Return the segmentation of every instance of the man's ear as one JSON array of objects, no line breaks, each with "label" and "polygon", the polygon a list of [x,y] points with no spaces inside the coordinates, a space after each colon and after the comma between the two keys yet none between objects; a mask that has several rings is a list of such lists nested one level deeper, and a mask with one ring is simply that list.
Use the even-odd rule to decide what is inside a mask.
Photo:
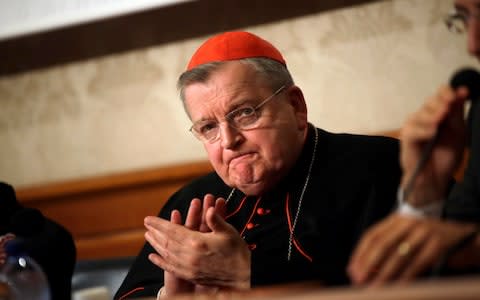
[{"label": "man's ear", "polygon": [[288,100],[293,109],[296,116],[298,125],[299,125],[299,129],[304,129],[308,126],[307,109],[306,103],[304,98],[303,93],[299,87],[294,85],[287,89]]}]

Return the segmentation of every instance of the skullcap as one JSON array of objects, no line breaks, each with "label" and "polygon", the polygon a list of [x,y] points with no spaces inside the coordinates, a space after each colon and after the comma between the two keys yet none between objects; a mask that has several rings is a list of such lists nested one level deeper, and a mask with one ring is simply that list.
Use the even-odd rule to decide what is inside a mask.
[{"label": "skullcap", "polygon": [[213,62],[234,60],[246,58],[263,57],[277,61],[285,66],[286,66],[286,62],[280,52],[269,42],[251,33],[242,31],[234,31],[232,32],[226,32],[214,36],[205,41],[196,51],[191,58],[187,67],[187,71],[203,64]]}]

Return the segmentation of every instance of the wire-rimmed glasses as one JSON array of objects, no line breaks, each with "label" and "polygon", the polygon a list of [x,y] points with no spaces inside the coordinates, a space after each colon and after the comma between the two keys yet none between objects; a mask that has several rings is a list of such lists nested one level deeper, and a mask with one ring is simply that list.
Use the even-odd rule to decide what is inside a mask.
[{"label": "wire-rimmed glasses", "polygon": [[[225,115],[224,119],[230,126],[239,130],[244,130],[253,129],[257,124],[257,122],[261,116],[259,109],[273,99],[287,87],[284,84],[271,95],[254,107],[252,106],[244,106],[234,110]],[[218,140],[220,136],[220,130],[219,121],[215,120],[202,120],[195,123],[191,126],[190,130],[200,141],[212,143]]]},{"label": "wire-rimmed glasses", "polygon": [[444,21],[449,31],[457,34],[461,34],[467,31],[467,27],[472,20],[473,19],[480,20],[480,15],[476,14],[472,14],[468,12],[459,10],[457,10],[450,13],[445,17]]}]

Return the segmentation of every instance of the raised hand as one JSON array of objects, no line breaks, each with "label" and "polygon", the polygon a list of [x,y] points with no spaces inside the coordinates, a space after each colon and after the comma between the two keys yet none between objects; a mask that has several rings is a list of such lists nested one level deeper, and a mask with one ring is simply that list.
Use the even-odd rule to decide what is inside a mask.
[{"label": "raised hand", "polygon": [[412,177],[414,171],[424,152],[426,145],[437,135],[430,157],[426,164],[416,177],[409,195],[405,200],[415,206],[420,206],[441,200],[445,197],[449,183],[462,158],[465,140],[464,103],[468,95],[467,89],[461,88],[455,91],[445,85],[433,96],[415,113],[407,121],[401,131],[401,164],[403,171],[402,185],[404,189]]},{"label": "raised hand", "polygon": [[[170,272],[164,271],[164,290],[161,292],[165,295],[172,295],[180,293],[187,293],[195,291],[195,285],[190,282],[177,277]],[[185,226],[193,230],[197,230],[200,226],[201,220],[201,205],[199,199],[194,199],[191,203],[189,209]],[[173,210],[171,213],[170,223],[181,225],[182,223],[182,218],[180,213],[176,210]]]},{"label": "raised hand", "polygon": [[149,259],[156,265],[165,270],[165,280],[164,291],[165,295],[187,292],[210,292],[215,291],[219,288],[248,288],[250,280],[250,253],[246,245],[234,228],[223,220],[225,213],[225,200],[221,198],[215,199],[214,195],[206,194],[202,205],[200,199],[193,199],[190,206],[184,226],[182,226],[181,216],[178,211],[172,211],[170,222],[156,217],[147,217],[144,224],[148,230],[145,236],[148,242],[157,250],[158,254],[150,254]]}]

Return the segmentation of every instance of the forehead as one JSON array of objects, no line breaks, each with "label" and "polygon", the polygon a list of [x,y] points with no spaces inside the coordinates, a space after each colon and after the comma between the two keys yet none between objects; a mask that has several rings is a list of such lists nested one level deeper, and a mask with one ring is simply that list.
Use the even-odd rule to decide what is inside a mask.
[{"label": "forehead", "polygon": [[259,76],[254,67],[248,64],[233,61],[226,63],[221,67],[213,72],[206,82],[198,82],[188,85],[185,89],[185,104],[190,110],[204,106],[220,105],[227,106],[231,102],[240,101],[244,96],[247,97],[265,87],[264,80]]},{"label": "forehead", "polygon": [[249,85],[254,84],[258,81],[259,77],[254,67],[250,64],[237,61],[231,61],[225,63],[219,68],[213,71],[206,83],[208,85],[216,85],[219,87],[224,87],[239,85]]}]

